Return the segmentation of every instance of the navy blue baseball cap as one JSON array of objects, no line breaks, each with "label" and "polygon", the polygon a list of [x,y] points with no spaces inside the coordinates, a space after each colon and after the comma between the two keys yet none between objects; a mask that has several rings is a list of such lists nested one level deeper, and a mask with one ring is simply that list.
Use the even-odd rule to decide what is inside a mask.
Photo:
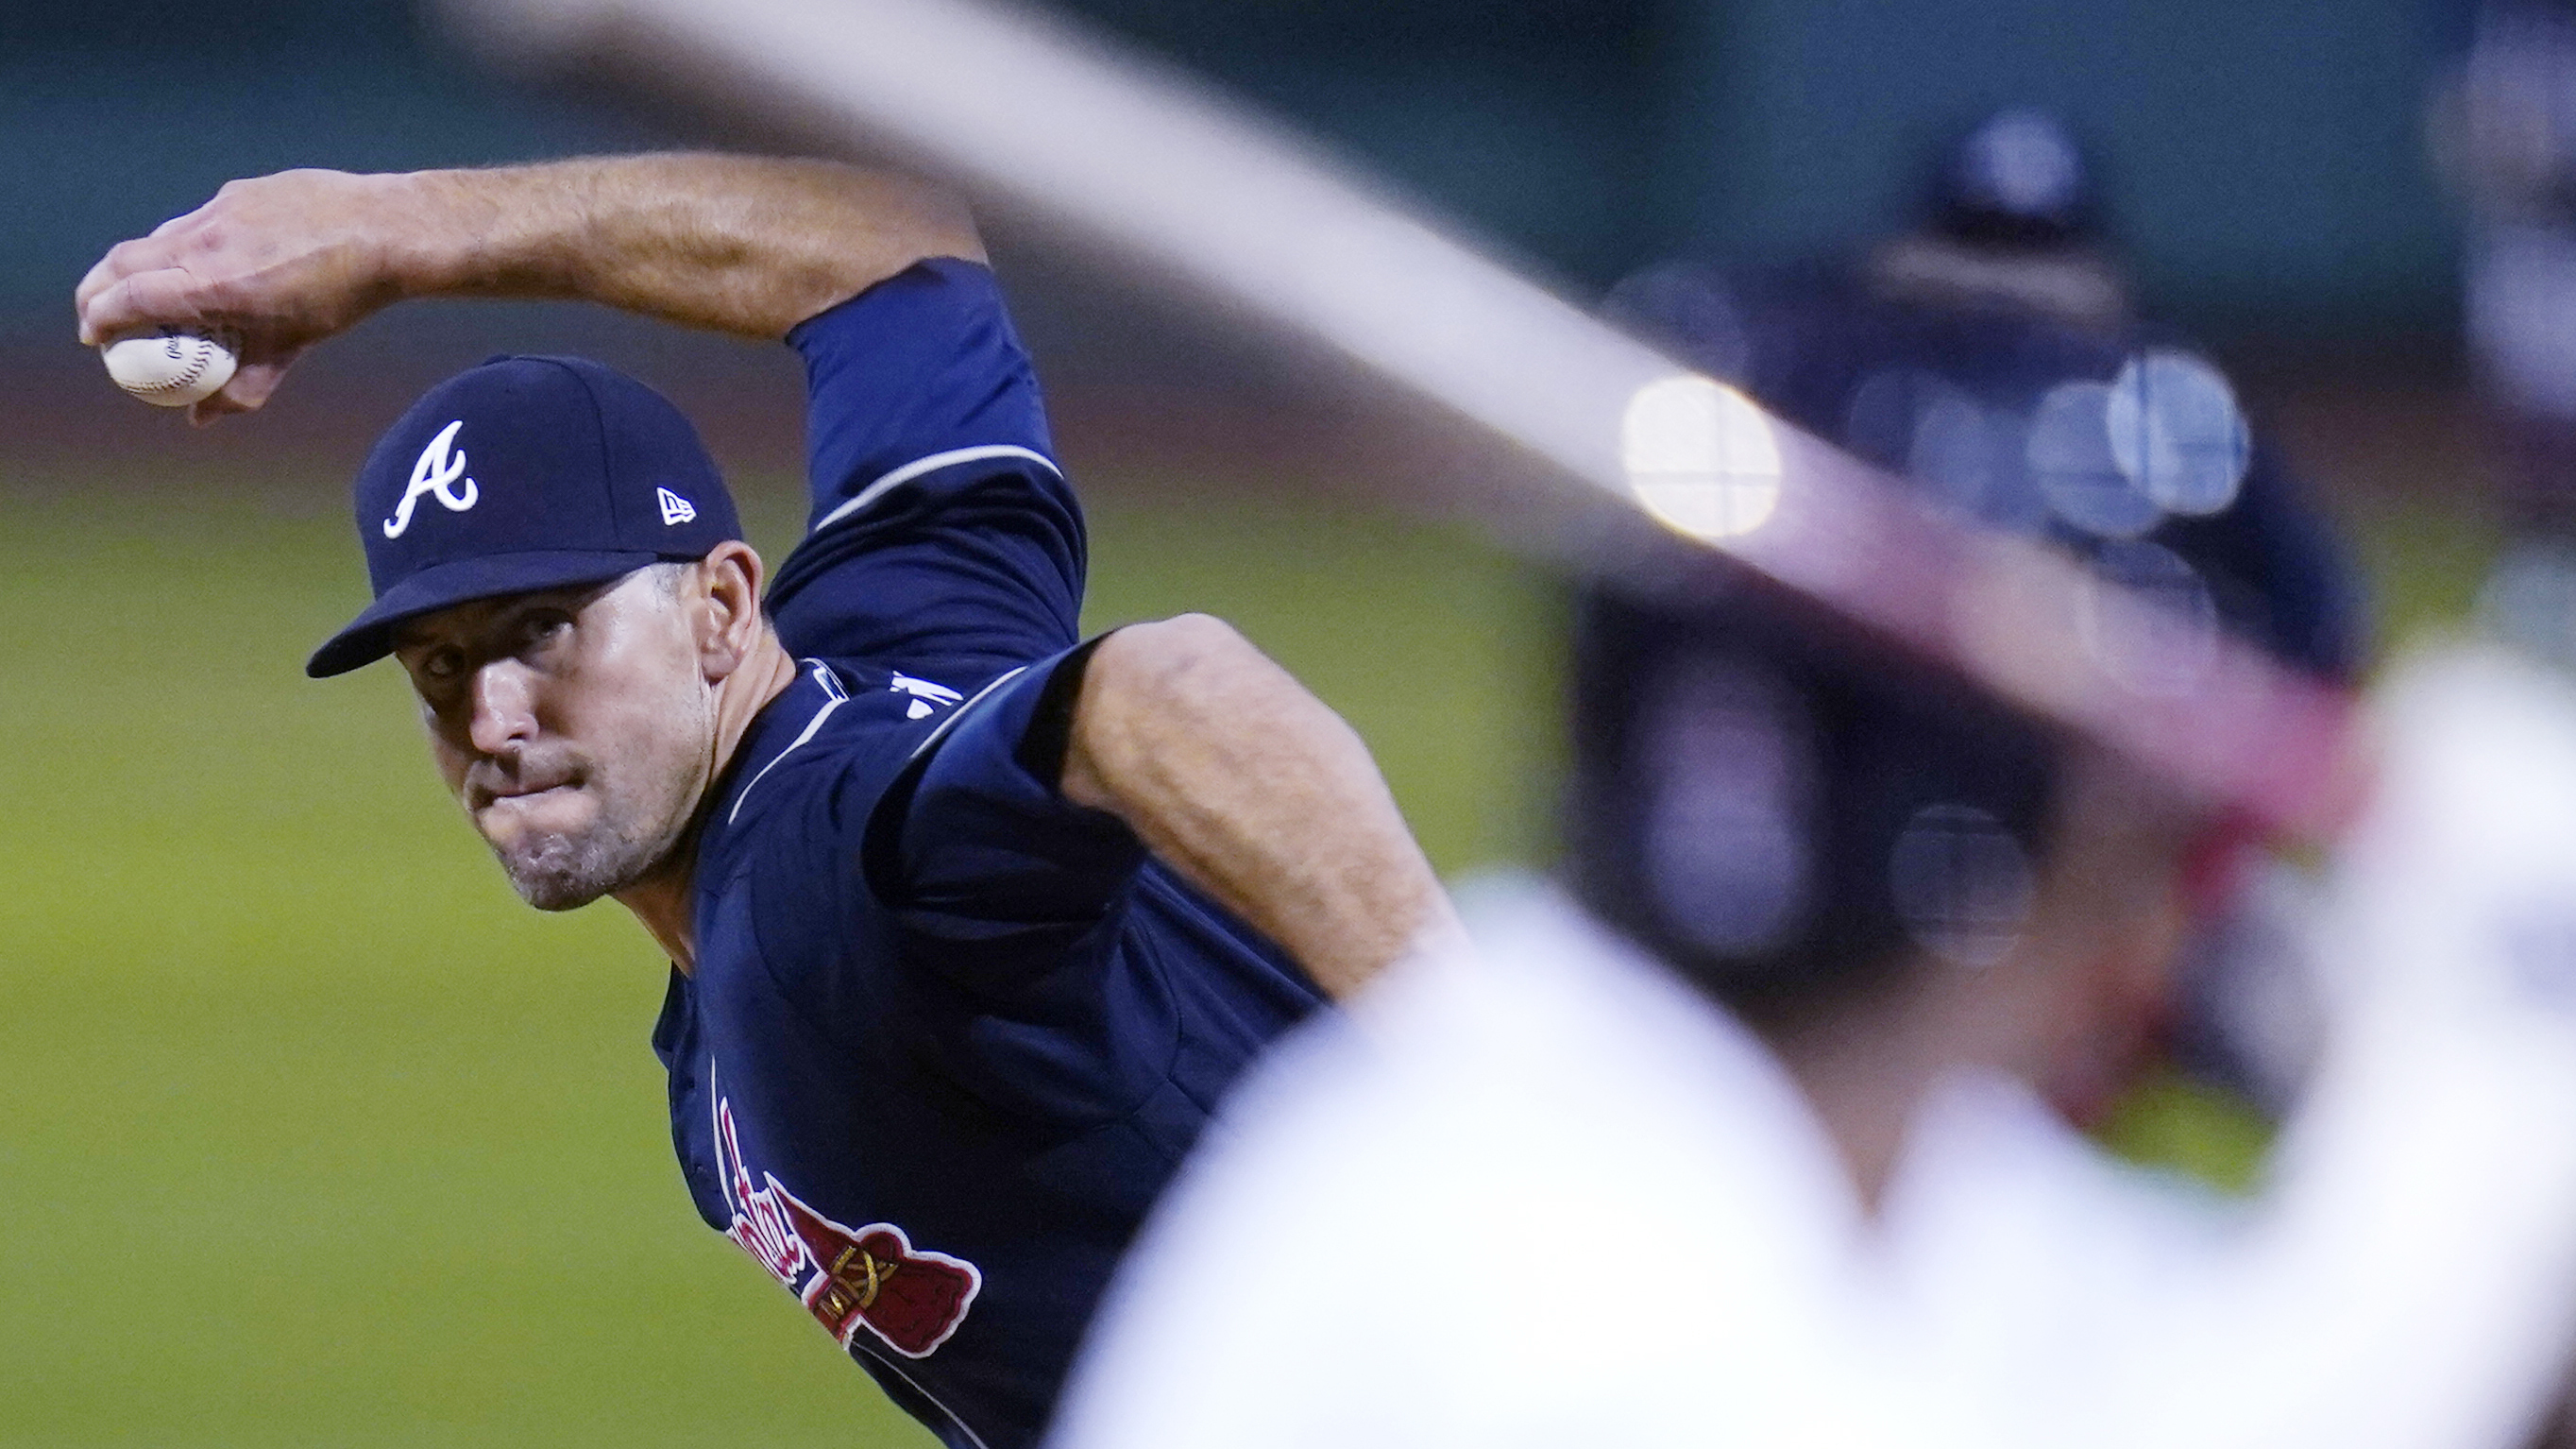
[{"label": "navy blue baseball cap", "polygon": [[604,582],[654,562],[696,560],[741,533],[733,500],[691,423],[665,398],[645,385],[597,362],[567,357],[501,356],[450,378],[425,394],[378,441],[354,483],[356,524],[368,563],[375,601],[312,654],[305,671],[314,678],[337,675],[386,656],[401,622],[469,600]]}]

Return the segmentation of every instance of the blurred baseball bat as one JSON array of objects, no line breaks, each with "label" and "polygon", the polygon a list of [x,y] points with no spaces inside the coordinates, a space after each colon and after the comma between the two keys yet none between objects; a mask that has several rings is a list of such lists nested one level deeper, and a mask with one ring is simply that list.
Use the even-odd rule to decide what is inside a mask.
[{"label": "blurred baseball bat", "polygon": [[1952,524],[1870,469],[1502,266],[1311,145],[1169,69],[1121,52],[1057,19],[986,0],[441,0],[456,31],[499,65],[536,76],[610,76],[852,156],[898,155],[1230,315],[1326,347],[1400,389],[1488,429],[1545,463],[1559,490],[1617,503],[1730,554],[1798,594],[1961,673],[2037,716],[2121,750],[2188,791],[2299,839],[2331,835],[2353,807],[2348,700],[2095,580],[2050,548]]}]

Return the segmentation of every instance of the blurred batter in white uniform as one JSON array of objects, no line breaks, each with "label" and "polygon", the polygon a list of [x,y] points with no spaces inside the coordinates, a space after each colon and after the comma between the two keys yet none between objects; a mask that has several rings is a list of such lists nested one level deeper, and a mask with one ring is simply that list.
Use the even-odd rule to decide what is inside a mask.
[{"label": "blurred batter in white uniform", "polygon": [[[2525,1432],[2555,1383],[2576,1289],[2576,696],[2505,656],[2465,651],[2410,667],[2382,703],[2386,774],[2367,823],[2342,855],[2313,947],[2327,969],[2329,1037],[2257,1198],[2228,1206],[2106,1158],[2069,1128],[2130,1077],[2172,997],[2168,961],[2241,837],[2127,764],[1900,663],[1713,565],[1657,559],[1586,588],[1577,636],[1568,882],[1481,902],[1478,953],[1420,959],[1282,1053],[1248,1085],[1133,1259],[1055,1431],[1059,1449],[1303,1446],[1662,1444],[2506,1445]],[[1665,277],[1684,349],[1711,316],[1732,330],[1701,356],[1794,420],[1903,470],[1965,517],[2051,538],[2096,570],[2326,679],[2351,678],[2350,591],[2315,526],[2244,446],[2212,450],[2207,370],[2152,345],[2062,334],[2025,319],[1910,311],[1795,278],[1695,295]],[[2160,446],[2125,450],[2086,431],[2124,418],[2165,429]],[[2220,458],[2224,489],[2157,472]],[[2140,655],[2142,688],[2178,656]]]}]

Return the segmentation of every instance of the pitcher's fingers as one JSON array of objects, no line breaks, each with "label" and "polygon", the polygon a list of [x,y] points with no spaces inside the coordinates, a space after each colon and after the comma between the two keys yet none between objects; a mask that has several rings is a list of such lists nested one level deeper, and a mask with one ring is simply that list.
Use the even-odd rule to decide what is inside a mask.
[{"label": "pitcher's fingers", "polygon": [[120,334],[145,330],[158,326],[201,327],[209,321],[206,308],[210,299],[198,278],[181,268],[169,267],[125,276],[93,298],[83,318],[83,334],[93,345]]},{"label": "pitcher's fingers", "polygon": [[221,417],[256,411],[257,404],[246,404],[229,397],[226,392],[221,391],[191,405],[187,415],[191,426],[208,427]]},{"label": "pitcher's fingers", "polygon": [[258,411],[276,390],[290,364],[286,362],[243,363],[223,389],[193,405],[190,411],[190,421],[197,426],[208,426],[221,416]]},{"label": "pitcher's fingers", "polygon": [[[195,220],[205,213],[211,202],[174,216],[159,224],[147,236],[148,240],[162,238]],[[224,189],[229,189],[237,183],[228,182],[216,193],[220,197]]]},{"label": "pitcher's fingers", "polygon": [[92,323],[92,309],[98,298],[121,282],[137,274],[163,269],[173,264],[171,252],[167,245],[147,239],[137,239],[120,243],[108,251],[83,277],[75,290],[75,306],[80,318],[82,342],[86,345],[97,345],[105,337]]},{"label": "pitcher's fingers", "polygon": [[280,385],[295,357],[291,356],[246,363],[237,370],[235,376],[218,395],[237,404],[245,411],[255,411],[266,403]]}]

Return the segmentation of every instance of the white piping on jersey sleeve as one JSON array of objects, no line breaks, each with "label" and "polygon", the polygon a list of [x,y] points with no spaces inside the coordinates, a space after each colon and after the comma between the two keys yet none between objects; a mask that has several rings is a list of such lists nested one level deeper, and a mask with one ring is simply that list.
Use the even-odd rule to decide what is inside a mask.
[{"label": "white piping on jersey sleeve", "polygon": [[995,691],[1027,671],[1028,666],[1018,666],[997,677],[959,705],[913,750],[910,759],[919,759],[935,748],[956,725]]},{"label": "white piping on jersey sleeve", "polygon": [[935,471],[960,464],[996,458],[1013,457],[1035,462],[1060,479],[1064,476],[1060,467],[1044,455],[1020,445],[995,444],[960,448],[930,455],[899,467],[879,477],[818,521],[808,535],[817,534],[863,509],[898,486]]}]

